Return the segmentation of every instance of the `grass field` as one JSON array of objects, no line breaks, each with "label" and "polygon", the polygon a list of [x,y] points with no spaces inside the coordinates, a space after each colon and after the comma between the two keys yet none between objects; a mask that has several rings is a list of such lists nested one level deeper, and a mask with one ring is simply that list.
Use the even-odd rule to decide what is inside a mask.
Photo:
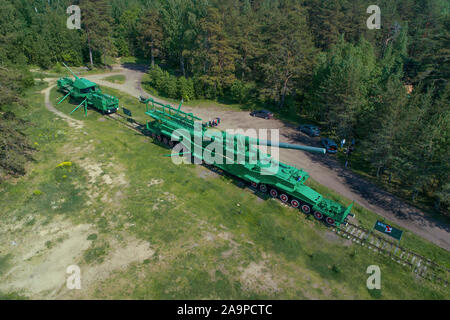
[{"label": "grass field", "polygon": [[[169,150],[89,109],[88,118],[78,111],[71,116],[84,122],[84,127],[80,129],[70,127],[44,108],[43,96],[35,91],[28,93],[29,108],[17,112],[32,122],[27,131],[38,151],[33,162],[29,164],[26,176],[0,185],[1,218],[3,222],[0,234],[0,298],[29,297],[149,299],[264,299],[449,299],[449,292],[434,284],[420,279],[396,263],[338,237],[323,225],[293,209],[284,206],[275,200],[264,200],[235,184],[234,180],[194,165],[174,165],[170,158],[164,156]],[[57,266],[51,268],[62,280],[53,284],[20,279],[21,272],[11,273],[14,264],[33,271],[37,278],[50,271],[39,269],[48,263]],[[405,244],[433,256],[442,263],[448,263],[448,253],[410,234],[405,234]],[[78,264],[83,271],[83,289],[70,291],[64,288],[65,268],[70,264]],[[135,99],[111,89],[102,88],[105,92],[115,94],[135,114],[138,121],[145,121],[144,106]],[[382,272],[382,290],[371,291],[366,288],[366,270],[369,265],[379,265]],[[375,217],[357,206],[356,211],[361,223],[368,226]],[[312,182],[318,191],[344,203],[349,201]],[[66,100],[57,108],[68,114],[75,107]],[[39,248],[30,255],[26,243]],[[60,94],[52,90],[51,101],[55,102]]]},{"label": "grass field", "polygon": [[117,83],[121,84],[125,83],[126,78],[125,77],[124,75],[112,75],[114,76],[109,76],[103,79],[105,80],[113,83]]},{"label": "grass field", "polygon": [[120,61],[121,64],[136,64],[149,65],[150,63],[150,61],[148,59],[140,58],[132,56],[127,56],[129,57],[120,57],[119,61]]}]

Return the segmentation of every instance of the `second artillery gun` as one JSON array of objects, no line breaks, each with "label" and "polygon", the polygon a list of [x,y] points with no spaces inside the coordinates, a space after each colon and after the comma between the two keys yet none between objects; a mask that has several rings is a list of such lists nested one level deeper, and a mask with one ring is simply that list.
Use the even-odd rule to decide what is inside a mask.
[{"label": "second artillery gun", "polygon": [[[150,99],[140,98],[140,102],[145,103],[147,107],[146,114],[154,120],[147,122],[146,127],[154,139],[173,148],[176,144],[181,142],[189,152],[174,153],[174,155],[181,155],[190,154],[191,159],[198,159],[203,162],[206,157],[218,159],[210,164],[221,169],[225,172],[244,181],[252,188],[301,210],[307,214],[312,213],[316,219],[321,220],[332,226],[339,226],[347,223],[348,216],[355,216],[350,213],[353,204],[346,208],[335,202],[325,198],[319,193],[304,184],[310,175],[305,171],[277,161],[272,156],[261,151],[256,146],[270,146],[314,152],[325,153],[325,149],[258,139],[238,134],[231,135],[217,129],[209,130],[201,123],[201,119],[192,114],[181,111],[181,104],[177,109]],[[220,140],[221,150],[210,147],[211,143]]]},{"label": "second artillery gun", "polygon": [[87,114],[87,108],[88,106],[96,109],[103,114],[109,114],[114,113],[118,110],[119,104],[118,98],[107,94],[103,93],[97,84],[87,79],[78,77],[64,62],[63,64],[75,78],[74,80],[69,77],[60,78],[57,82],[58,90],[66,95],[57,103],[59,104],[65,100],[69,96],[73,99],[81,102],[71,113],[77,110],[80,106],[84,105],[85,114]]}]

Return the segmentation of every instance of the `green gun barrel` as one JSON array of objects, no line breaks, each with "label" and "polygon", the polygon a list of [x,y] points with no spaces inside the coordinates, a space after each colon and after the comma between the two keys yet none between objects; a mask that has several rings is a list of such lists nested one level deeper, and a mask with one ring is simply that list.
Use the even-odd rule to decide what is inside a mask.
[{"label": "green gun barrel", "polygon": [[75,78],[75,79],[79,79],[79,77],[66,65],[63,61],[62,63],[72,74]]},{"label": "green gun barrel", "polygon": [[269,140],[264,140],[252,138],[249,137],[248,140],[249,144],[256,144],[261,145],[279,147],[277,148],[291,149],[320,153],[325,154],[326,150],[323,148],[321,148],[306,146],[295,144],[286,143],[280,142],[273,142]]}]

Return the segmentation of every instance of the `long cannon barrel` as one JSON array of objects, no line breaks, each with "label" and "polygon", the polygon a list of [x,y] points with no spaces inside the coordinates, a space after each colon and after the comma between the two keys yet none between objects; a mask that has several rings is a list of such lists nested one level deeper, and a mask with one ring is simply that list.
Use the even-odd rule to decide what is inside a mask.
[{"label": "long cannon barrel", "polygon": [[80,79],[79,78],[67,65],[63,62],[62,64],[69,70],[76,79]]},{"label": "long cannon barrel", "polygon": [[248,142],[249,140],[249,144],[254,144],[270,146],[279,147],[277,148],[293,149],[311,152],[321,153],[324,154],[326,153],[326,149],[322,148],[313,147],[294,144],[279,142],[273,142],[269,140],[264,140],[252,138],[249,137]]}]

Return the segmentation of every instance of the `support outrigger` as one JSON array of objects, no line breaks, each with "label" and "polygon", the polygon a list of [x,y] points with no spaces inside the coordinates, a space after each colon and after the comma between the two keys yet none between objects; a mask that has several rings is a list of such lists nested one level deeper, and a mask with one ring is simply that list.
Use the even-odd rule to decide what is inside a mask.
[{"label": "support outrigger", "polygon": [[83,104],[84,104],[85,116],[87,116],[87,101],[86,99],[84,100],[74,109],[69,113],[71,114],[75,111]]}]

